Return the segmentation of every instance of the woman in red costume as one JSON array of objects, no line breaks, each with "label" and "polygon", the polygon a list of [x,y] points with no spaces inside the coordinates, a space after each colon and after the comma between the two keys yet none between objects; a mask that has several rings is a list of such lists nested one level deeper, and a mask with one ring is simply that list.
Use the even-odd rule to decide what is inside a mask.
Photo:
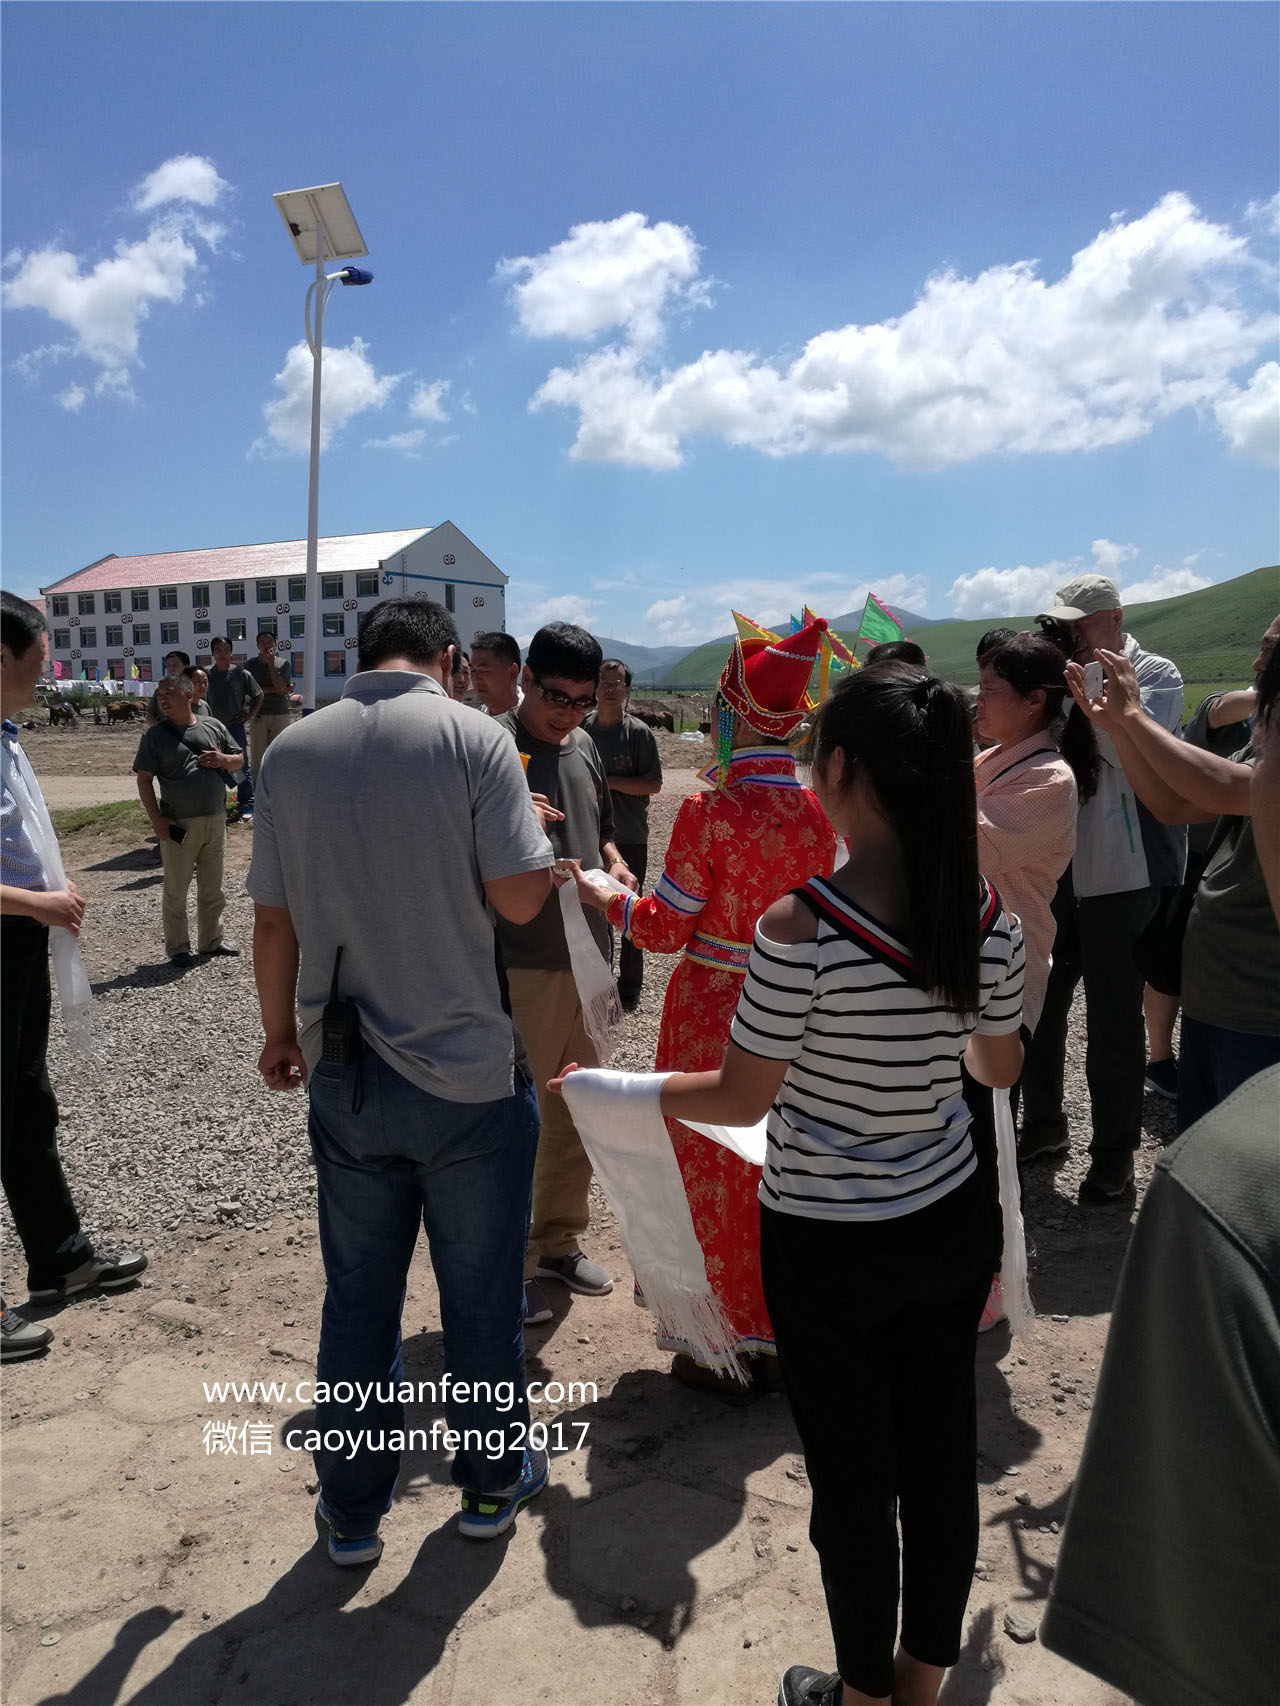
[{"label": "woman in red costume", "polygon": [[[605,908],[609,920],[645,952],[682,953],[668,987],[656,1052],[656,1070],[710,1071],[720,1067],[745,974],[756,922],[772,903],[816,874],[831,874],[835,849],[834,831],[813,794],[800,783],[788,743],[810,706],[806,691],[826,625],[820,618],[777,642],[738,640],[721,680],[718,701],[718,760],[699,775],[714,788],[685,798],[676,818],[662,875],[649,897],[613,895]],[[710,1283],[737,1339],[733,1348],[752,1372],[752,1389],[697,1363],[679,1343],[659,1337],[660,1348],[676,1351],[671,1373],[683,1382],[734,1403],[777,1385],[774,1339],[762,1292],[759,1247],[759,1169],[674,1120],[667,1121]],[[602,905],[600,893],[583,881],[579,886],[584,903]]]}]

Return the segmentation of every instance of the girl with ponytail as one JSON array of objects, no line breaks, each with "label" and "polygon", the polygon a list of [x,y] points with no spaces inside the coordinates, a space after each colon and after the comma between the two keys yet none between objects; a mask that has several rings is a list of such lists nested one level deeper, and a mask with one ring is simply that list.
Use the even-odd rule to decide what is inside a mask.
[{"label": "girl with ponytail", "polygon": [[[1010,1086],[1021,1068],[1022,938],[980,872],[968,699],[959,688],[893,661],[847,677],[819,712],[811,783],[835,830],[849,841],[849,861],[830,878],[817,876],[768,908],[758,925],[723,1064],[716,1072],[671,1073],[660,1091],[668,1117],[748,1125],[767,1114],[767,1155],[759,1194],[764,1291],[813,1489],[812,1538],[819,1553],[839,1670],[827,1675],[796,1665],[781,1680],[782,1706],[933,1706],[946,1667],[956,1662],[978,1540],[974,1363],[977,1328],[996,1259],[995,1231],[970,1136],[960,1063],[985,1085]],[[898,1640],[901,1530],[902,1617]]]}]

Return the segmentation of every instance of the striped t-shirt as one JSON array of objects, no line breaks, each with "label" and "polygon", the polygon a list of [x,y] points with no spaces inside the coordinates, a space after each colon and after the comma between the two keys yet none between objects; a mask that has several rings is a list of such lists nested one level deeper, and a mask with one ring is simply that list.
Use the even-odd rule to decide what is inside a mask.
[{"label": "striped t-shirt", "polygon": [[1023,946],[1018,922],[1005,916],[996,893],[983,881],[978,920],[982,934],[978,1020],[957,1014],[908,981],[910,951],[872,917],[853,904],[828,880],[816,876],[799,892],[818,916],[816,941],[778,944],[756,930],[749,966],[731,1030],[732,1042],[753,1055],[791,1062],[767,1120],[767,1152],[759,1195],[765,1206],[798,1216],[843,1221],[887,1220],[929,1206],[970,1177],[976,1166],[961,1078],[961,1062],[969,1033],[1016,1034],[1022,1014]]}]

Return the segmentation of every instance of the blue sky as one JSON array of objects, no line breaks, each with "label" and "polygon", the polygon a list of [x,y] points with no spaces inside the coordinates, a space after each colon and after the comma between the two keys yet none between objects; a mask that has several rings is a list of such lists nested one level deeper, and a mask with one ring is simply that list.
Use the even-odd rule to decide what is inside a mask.
[{"label": "blue sky", "polygon": [[5,584],[29,592],[99,557],[301,536],[305,532],[309,363],[298,353],[307,280],[271,202],[272,191],[341,179],[366,238],[375,285],[334,295],[328,315],[321,532],[358,532],[453,520],[511,576],[509,626],[519,635],[556,616],[629,640],[686,644],[727,630],[730,605],[768,621],[807,600],[836,615],[871,589],[933,617],[1022,611],[1083,565],[1113,571],[1130,602],[1227,578],[1276,559],[1276,19],[1271,5],[697,5],[157,4],[8,4],[3,14]]}]

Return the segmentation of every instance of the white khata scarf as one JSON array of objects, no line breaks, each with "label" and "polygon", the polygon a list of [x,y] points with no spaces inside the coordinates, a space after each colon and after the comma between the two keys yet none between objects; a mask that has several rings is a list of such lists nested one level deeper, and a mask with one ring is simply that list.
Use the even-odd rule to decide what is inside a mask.
[{"label": "white khata scarf", "polygon": [[[742,1372],[731,1350],[735,1337],[708,1282],[679,1168],[658,1100],[669,1073],[651,1074],[590,1070],[573,1073],[564,1082],[564,1095],[599,1182],[616,1217],[637,1282],[662,1334],[687,1343],[698,1361],[735,1375]],[[1002,1279],[1005,1308],[1012,1335],[1025,1338],[1034,1315],[1027,1282],[1027,1257],[1017,1173],[1015,1140],[1007,1090],[994,1091],[1000,1197],[1004,1228]],[[765,1163],[766,1120],[752,1127],[730,1127],[686,1120],[684,1124],[758,1167]]]},{"label": "white khata scarf", "polygon": [[[623,1017],[614,975],[587,923],[575,883],[571,878],[562,884],[559,893],[566,943],[585,1026],[601,1065],[608,1065]],[[589,875],[595,886],[613,892],[630,893],[626,887],[602,871],[592,871]]]},{"label": "white khata scarf", "polygon": [[[15,752],[10,763],[10,747],[4,744],[4,782],[15,800],[20,818],[39,860],[48,890],[66,890],[67,880],[54,830],[39,785],[21,753]],[[69,1046],[78,1054],[88,1054],[92,1046],[91,1013],[92,994],[75,937],[63,927],[50,928],[50,952],[62,1010],[63,1023]]]},{"label": "white khata scarf", "polygon": [[[584,1069],[566,1078],[563,1095],[601,1186],[616,1217],[636,1280],[661,1334],[686,1343],[697,1361],[745,1381],[748,1377],[732,1352],[736,1337],[708,1281],[702,1252],[695,1233],[682,1177],[659,1104],[661,1089],[669,1074],[650,1074]],[[694,1126],[757,1165],[763,1161],[763,1143],[757,1155],[749,1153],[748,1133],[736,1131],[730,1141],[726,1128]]]}]

